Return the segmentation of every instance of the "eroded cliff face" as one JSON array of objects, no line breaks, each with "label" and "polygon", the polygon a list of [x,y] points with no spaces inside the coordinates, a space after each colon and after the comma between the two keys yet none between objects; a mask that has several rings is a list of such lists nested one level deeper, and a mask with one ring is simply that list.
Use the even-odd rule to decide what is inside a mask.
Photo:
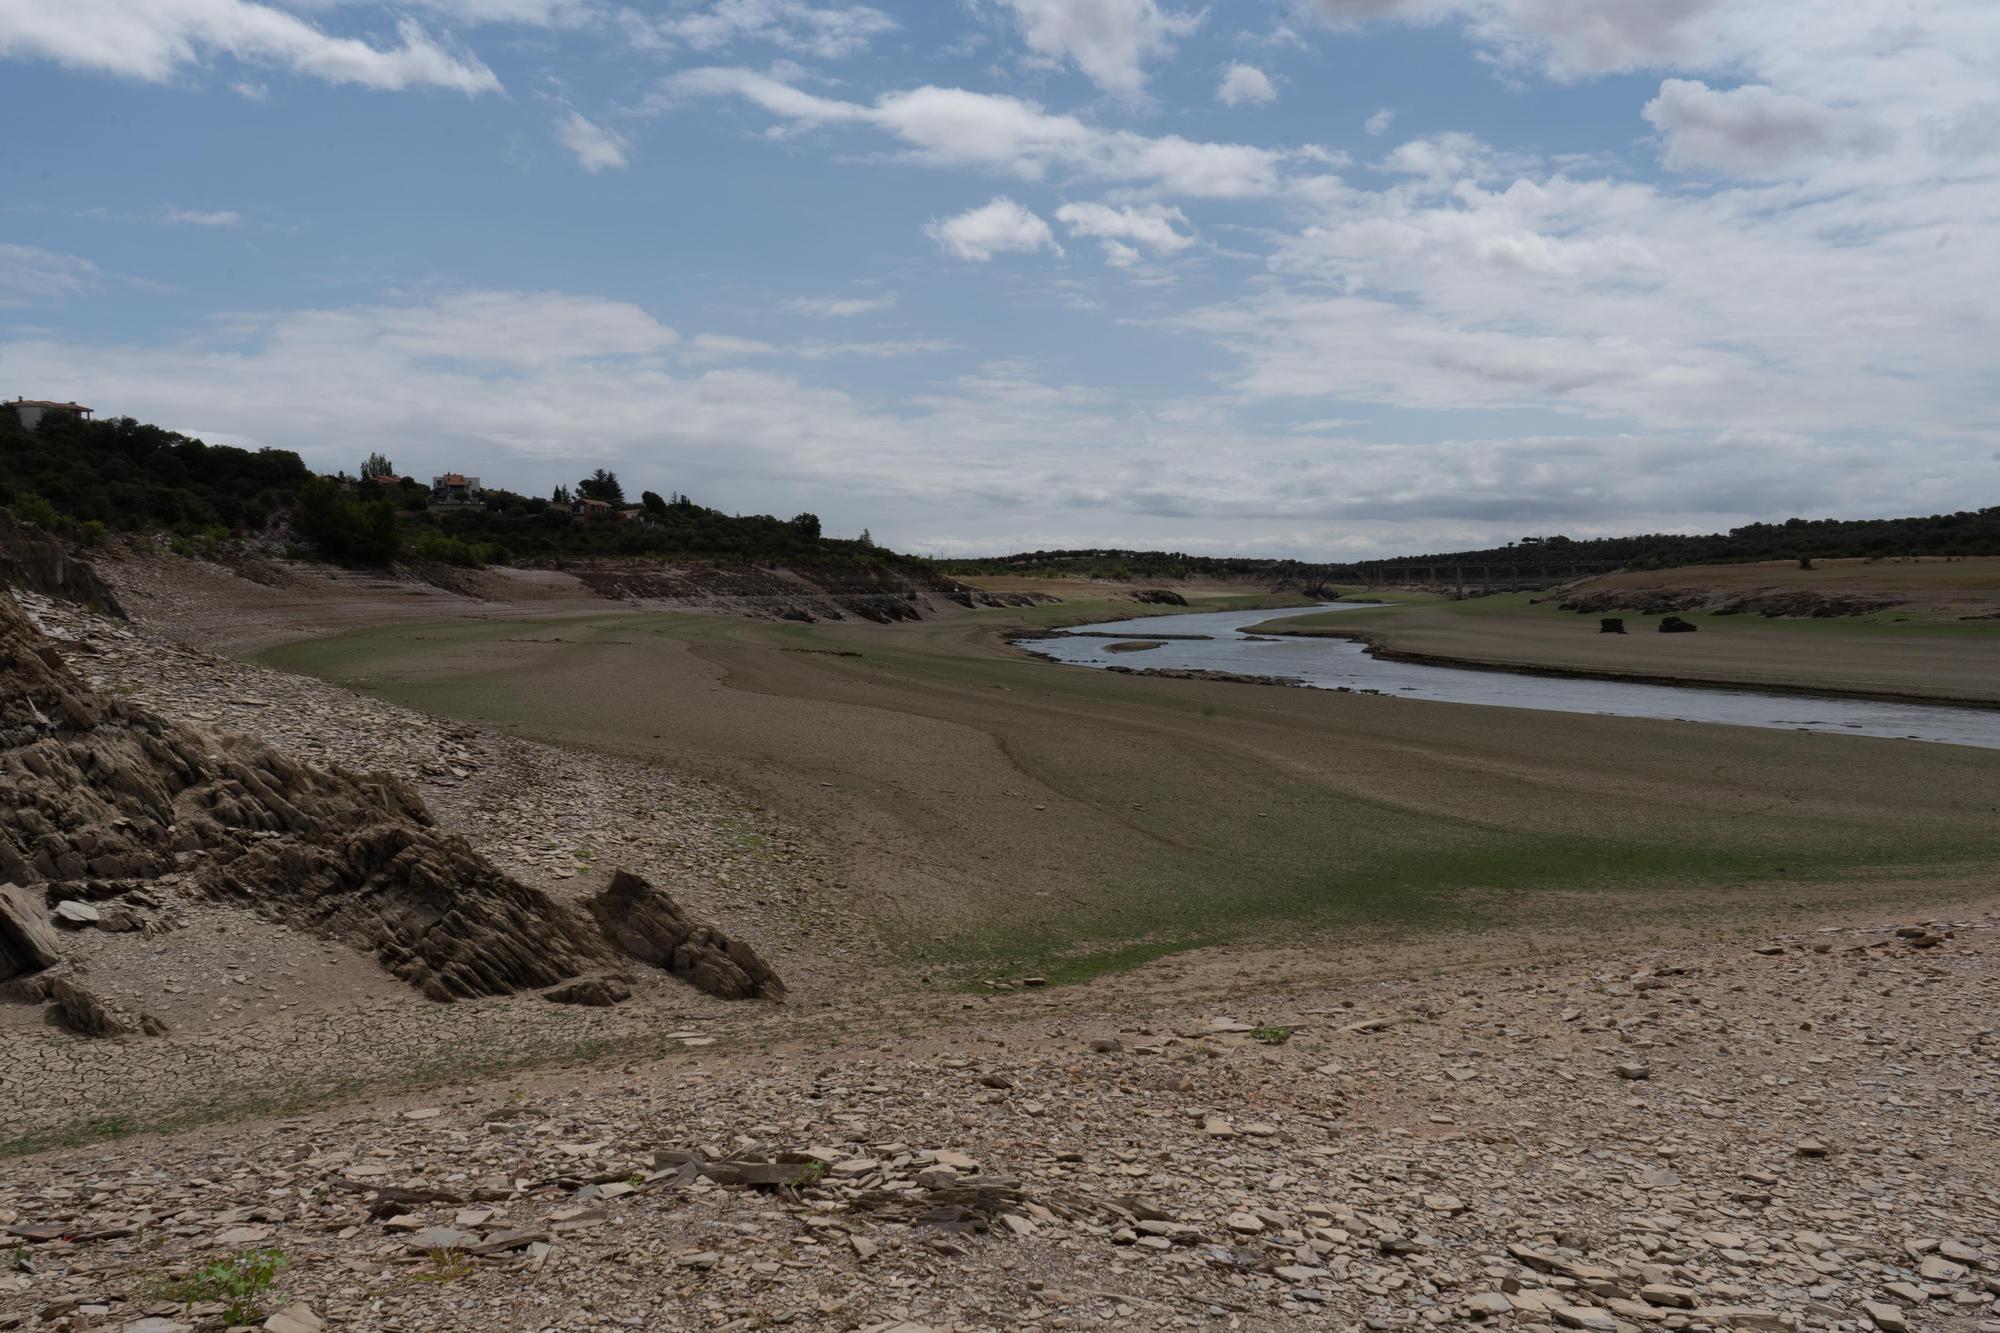
[{"label": "eroded cliff face", "polygon": [[88,562],[72,556],[59,541],[0,508],[0,587],[17,587],[82,605],[103,614],[124,618],[125,612],[115,595]]},{"label": "eroded cliff face", "polygon": [[[304,765],[258,740],[202,732],[91,688],[29,620],[11,595],[0,594],[0,884],[13,884],[0,913],[0,979],[17,999],[49,1001],[66,1025],[108,1036],[134,1025],[92,1012],[62,959],[50,959],[51,927],[148,931],[173,928],[155,886],[170,878],[176,891],[236,904],[264,918],[371,954],[388,972],[436,1000],[470,999],[548,987],[631,958],[589,913],[508,877],[457,836],[442,831],[411,788],[386,776]],[[742,986],[748,947],[685,920],[664,893],[646,887],[687,930],[673,960],[644,958],[697,984],[722,976],[729,996],[782,993],[774,974],[767,985]]]},{"label": "eroded cliff face", "polygon": [[855,619],[884,624],[925,619],[948,603],[966,607],[1029,606],[1057,599],[1038,593],[986,593],[920,567],[846,566],[789,569],[747,565],[637,565],[603,562],[570,566],[567,572],[590,590],[611,599],[720,611],[809,623]]}]

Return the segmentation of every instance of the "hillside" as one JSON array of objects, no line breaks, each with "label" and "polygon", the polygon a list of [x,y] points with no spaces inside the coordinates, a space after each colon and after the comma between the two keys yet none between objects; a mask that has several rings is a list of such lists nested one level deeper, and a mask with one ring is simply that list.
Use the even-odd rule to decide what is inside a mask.
[{"label": "hillside", "polygon": [[579,482],[574,493],[613,504],[609,517],[579,521],[567,486],[548,499],[491,487],[469,504],[434,505],[429,489],[412,480],[316,476],[295,452],[214,445],[129,418],[92,421],[65,415],[49,415],[34,431],[22,427],[12,407],[0,403],[0,504],[22,521],[85,545],[100,545],[110,534],[161,535],[183,553],[210,553],[233,541],[269,555],[316,556],[347,565],[381,566],[408,561],[475,567],[495,563],[547,568],[592,561],[753,565],[834,572],[832,584],[939,583],[926,563],[877,546],[865,536],[845,540],[823,535],[817,516],[733,515],[686,498],[645,492],[622,520],[614,507],[625,499],[617,477],[601,470]]},{"label": "hillside", "polygon": [[1576,540],[1565,535],[1531,536],[1496,547],[1397,556],[1357,562],[1195,556],[1180,552],[1093,549],[1043,550],[998,557],[941,561],[940,568],[958,577],[1062,577],[1120,581],[1252,581],[1311,595],[1342,582],[1384,583],[1450,581],[1466,571],[1546,569],[1550,580],[1622,569],[1655,569],[1779,560],[1880,559],[1894,557],[1963,557],[2000,555],[2000,505],[1978,510],[1918,517],[1852,520],[1791,518],[1781,522],[1752,524],[1714,535],[1650,534]]}]

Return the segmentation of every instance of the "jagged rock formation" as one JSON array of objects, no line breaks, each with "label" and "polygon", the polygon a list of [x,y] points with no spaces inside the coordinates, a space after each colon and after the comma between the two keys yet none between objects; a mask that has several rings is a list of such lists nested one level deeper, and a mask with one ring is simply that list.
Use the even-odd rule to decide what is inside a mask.
[{"label": "jagged rock formation", "polygon": [[[0,882],[18,886],[0,894],[0,984],[17,977],[38,983],[14,991],[55,1005],[59,1022],[104,1036],[126,1028],[69,978],[59,974],[45,908],[61,901],[94,929],[144,928],[145,884],[174,872],[197,894],[238,903],[271,920],[372,953],[386,970],[438,1001],[499,995],[566,982],[613,960],[610,946],[588,916],[506,876],[459,838],[441,831],[412,789],[387,776],[310,768],[251,738],[204,734],[92,689],[71,672],[10,596],[0,596]],[[783,988],[749,949],[687,919],[669,899],[649,887],[636,934],[652,946],[677,931],[670,956],[652,960],[716,994],[778,994]]]},{"label": "jagged rock formation", "polygon": [[715,928],[691,921],[672,900],[639,877],[620,870],[590,905],[607,938],[622,951],[682,978],[705,992],[723,999],[781,998],[785,990],[776,973],[744,942],[731,939]]},{"label": "jagged rock formation", "polygon": [[109,587],[102,581],[89,563],[72,557],[57,540],[0,508],[0,584],[17,587],[84,605],[103,614],[124,618],[126,613]]}]

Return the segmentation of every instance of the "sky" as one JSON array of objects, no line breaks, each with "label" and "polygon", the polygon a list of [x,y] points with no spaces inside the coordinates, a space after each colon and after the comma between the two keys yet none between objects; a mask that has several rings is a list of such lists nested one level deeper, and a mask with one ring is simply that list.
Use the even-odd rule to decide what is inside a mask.
[{"label": "sky", "polygon": [[284,447],[333,472],[380,450],[412,476],[456,469],[531,494],[607,466],[627,483],[736,512],[819,513],[828,531],[940,556],[1099,545],[1338,560],[1545,536],[1717,530],[1753,520],[1946,512],[2000,503],[2000,14],[1994,0],[875,0],[405,0],[0,0],[0,397],[73,399],[222,443]]}]

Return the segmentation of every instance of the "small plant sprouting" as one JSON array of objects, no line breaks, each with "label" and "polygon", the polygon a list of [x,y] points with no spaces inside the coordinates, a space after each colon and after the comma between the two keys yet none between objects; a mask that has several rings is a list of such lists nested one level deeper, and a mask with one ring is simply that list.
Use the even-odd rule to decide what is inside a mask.
[{"label": "small plant sprouting", "polygon": [[252,1324],[262,1319],[262,1299],[288,1261],[281,1249],[245,1250],[231,1258],[210,1263],[187,1276],[157,1284],[153,1289],[160,1297],[186,1304],[218,1302],[225,1304],[224,1317],[232,1325]]},{"label": "small plant sprouting", "polygon": [[792,1183],[793,1190],[801,1190],[818,1184],[824,1177],[828,1168],[824,1162],[813,1161],[803,1165]]},{"label": "small plant sprouting", "polygon": [[436,1283],[450,1283],[470,1275],[474,1271],[475,1265],[469,1256],[459,1247],[439,1247],[426,1250],[424,1256],[428,1266],[425,1270],[414,1275],[416,1281]]},{"label": "small plant sprouting", "polygon": [[1251,1035],[1258,1042],[1268,1045],[1283,1045],[1292,1037],[1294,1029],[1288,1026],[1266,1025],[1254,1029]]}]

